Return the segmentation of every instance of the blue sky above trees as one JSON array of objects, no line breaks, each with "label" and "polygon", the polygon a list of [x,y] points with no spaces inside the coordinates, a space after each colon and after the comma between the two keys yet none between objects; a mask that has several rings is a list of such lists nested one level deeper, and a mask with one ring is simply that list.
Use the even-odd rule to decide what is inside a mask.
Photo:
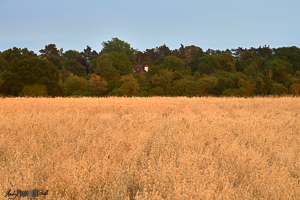
[{"label": "blue sky above trees", "polygon": [[300,16],[299,12],[300,0],[188,0],[184,1],[180,0],[112,0],[108,1],[86,0],[53,0],[49,1],[31,0],[24,1],[18,0],[3,1],[0,5],[0,52],[13,47],[27,48],[39,54],[39,50],[51,43],[56,44],[57,48],[63,47],[65,51],[71,49],[81,51],[88,45],[97,51],[101,51],[102,47],[101,43],[116,37],[129,43],[134,48],[142,51],[166,44],[171,49],[178,49],[181,43],[185,45],[197,45],[205,50],[209,48],[222,50],[240,47],[247,48],[268,45],[273,48],[285,46],[300,46],[299,27]]}]

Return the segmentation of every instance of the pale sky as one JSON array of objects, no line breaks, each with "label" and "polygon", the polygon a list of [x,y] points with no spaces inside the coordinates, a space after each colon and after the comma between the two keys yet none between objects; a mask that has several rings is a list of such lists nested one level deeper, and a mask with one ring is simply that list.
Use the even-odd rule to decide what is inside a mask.
[{"label": "pale sky", "polygon": [[166,44],[171,50],[178,49],[181,43],[185,46],[192,45],[200,46],[205,52],[208,48],[222,50],[240,47],[247,48],[268,45],[272,48],[295,46],[300,47],[300,0],[294,0],[163,0],[70,0],[0,0],[0,52],[13,47],[27,48],[38,54],[40,49],[51,43],[56,44],[58,49],[83,51],[87,45],[98,52],[102,49],[102,42],[116,37],[129,43],[133,48],[143,51]]}]

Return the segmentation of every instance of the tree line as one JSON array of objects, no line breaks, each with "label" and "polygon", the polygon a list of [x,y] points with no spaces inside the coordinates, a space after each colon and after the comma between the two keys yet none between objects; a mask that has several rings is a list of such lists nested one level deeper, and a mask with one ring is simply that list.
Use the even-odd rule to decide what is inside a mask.
[{"label": "tree line", "polygon": [[[240,48],[222,51],[210,49],[206,51],[194,45],[188,46],[181,45],[179,49],[171,50],[165,45],[143,51],[132,48],[130,44],[117,38],[112,39],[102,43],[103,47],[101,52],[97,52],[89,46],[81,52],[70,50],[64,52],[63,48],[58,49],[55,44],[49,44],[39,51],[40,56],[26,48],[21,49],[16,47],[0,52],[0,96],[7,96],[94,96],[138,96],[142,97],[155,96],[230,96],[247,97],[257,95],[282,95],[289,94],[300,95],[300,49],[295,46],[272,49],[268,46],[248,49]],[[149,65],[149,72],[134,73],[133,69],[134,65]]]}]

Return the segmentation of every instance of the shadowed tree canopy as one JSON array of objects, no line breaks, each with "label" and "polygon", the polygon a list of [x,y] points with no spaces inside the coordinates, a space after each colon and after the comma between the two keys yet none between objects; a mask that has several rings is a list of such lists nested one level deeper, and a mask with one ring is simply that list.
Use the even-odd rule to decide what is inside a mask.
[{"label": "shadowed tree canopy", "polygon": [[125,52],[131,63],[135,62],[136,54],[137,50],[133,49],[130,45],[130,44],[117,38],[112,38],[112,40],[105,42],[102,43],[103,47],[102,52],[103,53],[107,54],[113,51],[119,52],[120,53]]},{"label": "shadowed tree canopy", "polygon": [[60,51],[57,49],[55,44],[48,44],[50,45],[45,45],[45,49],[42,49],[38,52],[40,52],[42,57],[46,57],[51,55],[56,56],[60,56]]},{"label": "shadowed tree canopy", "polygon": [[66,51],[63,55],[63,57],[65,60],[76,59],[80,57],[82,57],[82,56],[78,51],[74,50],[70,50]]},{"label": "shadowed tree canopy", "polygon": [[174,56],[166,56],[164,59],[162,64],[161,65],[164,69],[168,69],[174,71],[180,71],[182,72],[185,68],[185,63],[180,59]]},{"label": "shadowed tree canopy", "polygon": [[111,60],[106,58],[106,54],[102,55],[100,59],[97,60],[95,70],[94,68],[94,72],[102,78],[104,78],[104,80],[108,81],[120,76],[120,74],[117,69],[113,66],[113,64]]},{"label": "shadowed tree canopy", "polygon": [[288,76],[288,74],[292,74],[293,72],[293,66],[289,63],[279,59],[273,59],[267,62],[266,63],[265,68],[265,72],[270,78],[274,80],[278,83],[283,83],[289,79]]},{"label": "shadowed tree canopy", "polygon": [[118,70],[121,75],[128,75],[133,73],[133,68],[125,52],[121,52],[121,53],[114,51],[112,51],[104,58],[111,61],[113,66]]},{"label": "shadowed tree canopy", "polygon": [[223,53],[219,55],[218,54],[220,65],[221,65],[221,69],[228,72],[235,72],[235,64],[236,62],[233,56],[228,53]]},{"label": "shadowed tree canopy", "polygon": [[64,66],[66,70],[71,72],[75,74],[74,75],[80,76],[84,76],[86,73],[86,67],[82,66],[78,61],[74,59],[71,59],[69,60],[64,63]]},{"label": "shadowed tree canopy", "polygon": [[200,59],[199,65],[198,66],[198,70],[200,73],[201,74],[206,74],[208,75],[215,72],[216,71],[221,69],[221,64],[220,66],[219,58],[216,56],[212,56],[214,55],[207,54],[207,55]]},{"label": "shadowed tree canopy", "polygon": [[298,47],[294,46],[290,47],[284,47],[276,49],[275,52],[276,57],[278,57],[278,58],[288,62],[291,64],[292,64],[294,72],[299,71],[300,71],[300,49]]},{"label": "shadowed tree canopy", "polygon": [[133,73],[133,68],[125,52],[120,53],[115,51],[113,51],[108,54],[104,54],[98,58],[97,62],[96,67],[94,70],[95,73],[106,80],[107,81],[121,75],[128,75]]},{"label": "shadowed tree canopy", "polygon": [[93,49],[88,45],[87,44],[87,48],[82,51],[84,52],[81,52],[81,54],[83,57],[84,58],[89,62],[93,59],[97,59],[99,56],[99,55],[95,50],[91,50]]},{"label": "shadowed tree canopy", "polygon": [[58,84],[59,80],[59,72],[57,68],[50,62],[46,58],[42,58],[38,57],[35,53],[26,49],[19,49],[15,48],[3,52],[4,60],[6,57],[9,61],[5,70],[1,75],[3,82],[1,86],[1,91],[6,95],[11,95],[16,96],[20,94],[25,86],[31,86],[35,84],[46,85],[48,94],[52,96],[60,95],[60,88]]}]

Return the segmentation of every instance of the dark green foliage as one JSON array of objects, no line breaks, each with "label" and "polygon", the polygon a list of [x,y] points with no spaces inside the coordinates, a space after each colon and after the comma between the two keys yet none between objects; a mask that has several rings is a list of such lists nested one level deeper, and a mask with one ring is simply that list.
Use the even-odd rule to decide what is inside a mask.
[{"label": "dark green foliage", "polygon": [[7,70],[7,62],[4,58],[4,56],[0,55],[0,75],[2,71],[3,72],[6,68]]},{"label": "dark green foliage", "polygon": [[185,63],[181,60],[178,58],[174,56],[166,56],[164,59],[163,63],[161,65],[163,69],[170,69],[168,70],[183,72],[185,69]]},{"label": "dark green foliage", "polygon": [[237,59],[235,65],[236,71],[239,72],[243,72],[244,70],[247,66],[246,62],[245,62],[241,60]]},{"label": "dark green foliage", "polygon": [[73,59],[75,60],[79,57],[83,57],[82,56],[78,51],[74,50],[70,50],[66,51],[63,55],[63,57],[65,60],[69,60]]},{"label": "dark green foliage", "polygon": [[83,57],[85,59],[89,62],[94,59],[96,59],[100,56],[94,49],[92,52],[91,46],[90,48],[88,44],[87,47],[87,48],[82,51],[84,52],[81,52],[81,54]]},{"label": "dark green foliage", "polygon": [[20,49],[14,48],[3,52],[3,56],[7,64],[4,71],[1,75],[2,82],[1,87],[1,92],[5,95],[9,95],[16,96],[20,95],[25,85],[30,86],[37,84],[46,85],[48,94],[51,96],[55,95],[59,95],[60,88],[58,84],[59,80],[59,72],[57,68],[50,62],[46,58],[42,59],[32,52],[25,49]]},{"label": "dark green foliage", "polygon": [[199,72],[197,70],[195,73],[194,71],[193,77],[194,81],[196,81],[201,78],[201,76]]},{"label": "dark green foliage", "polygon": [[300,71],[296,71],[296,72],[293,77],[294,78],[296,78],[300,79]]},{"label": "dark green foliage", "polygon": [[125,91],[128,96],[136,95],[140,90],[140,89],[137,79],[134,78],[132,74],[128,75],[127,75],[121,78],[121,80],[122,84],[120,88]]},{"label": "dark green foliage", "polygon": [[60,77],[63,83],[65,80],[65,79],[71,75],[71,72],[70,72],[63,67],[61,71],[60,72]]},{"label": "dark green foliage", "polygon": [[263,77],[262,78],[264,84],[263,91],[264,94],[270,94],[270,90],[272,86],[273,81],[267,77],[265,76]]},{"label": "dark green foliage", "polygon": [[274,84],[270,91],[270,94],[274,95],[278,95],[280,96],[286,94],[288,94],[289,93],[288,88],[285,87],[281,84]]},{"label": "dark green foliage", "polygon": [[143,90],[144,91],[140,91],[136,96],[141,97],[148,97],[149,96],[148,92]]},{"label": "dark green foliage", "polygon": [[124,52],[126,56],[129,60],[131,62],[135,62],[136,54],[137,50],[133,49],[130,45],[130,44],[117,38],[112,38],[112,40],[105,42],[102,43],[103,46],[102,53],[108,54],[114,51],[119,53],[119,54]]},{"label": "dark green foliage", "polygon": [[170,88],[167,92],[167,95],[174,96],[190,96],[188,97],[197,96],[202,96],[206,94],[205,90],[205,86],[204,82],[198,81],[192,81],[184,79],[180,79],[182,80],[177,81],[175,85]]},{"label": "dark green foliage", "polygon": [[[105,96],[109,95],[126,96],[196,96],[209,95],[238,96],[243,97],[255,95],[273,94],[280,95],[288,93],[298,95],[300,81],[299,56],[299,49],[295,47],[272,49],[266,46],[257,48],[245,49],[241,48],[223,51],[209,49],[205,54],[200,47],[182,45],[179,49],[171,50],[165,45],[141,52],[137,52],[127,43],[114,37],[111,41],[103,42],[103,47],[101,55],[91,50],[89,46],[80,53],[74,50],[69,50],[63,53],[63,49],[57,50],[56,45],[52,44],[47,45],[40,51],[42,56],[38,56],[33,52],[26,49],[13,48],[0,53],[0,93],[6,95],[54,96],[63,95],[63,91],[67,95]],[[149,65],[149,71],[138,74],[133,73],[133,66],[138,64]],[[82,77],[85,83],[73,79],[74,75],[78,78]]]},{"label": "dark green foliage", "polygon": [[250,66],[248,66],[244,69],[244,73],[247,77],[252,76],[254,77],[256,74],[256,69],[255,71],[254,67]]},{"label": "dark green foliage", "polygon": [[257,55],[261,57],[266,60],[270,60],[271,59],[273,50],[268,46],[264,45],[266,46],[261,47],[261,45],[257,50]]},{"label": "dark green foliage", "polygon": [[64,64],[64,68],[68,71],[69,71],[75,75],[80,76],[85,76],[86,74],[85,67],[80,64],[80,63],[76,61],[78,60],[73,59],[67,60]]},{"label": "dark green foliage", "polygon": [[133,73],[133,68],[125,53],[121,53],[114,51],[113,51],[108,54],[105,54],[100,57],[99,58],[96,62],[96,66],[94,70],[94,72],[98,75],[99,75],[107,81],[116,77],[118,77],[121,75],[128,75]]},{"label": "dark green foliage", "polygon": [[290,90],[291,94],[296,95],[300,95],[300,84],[293,84],[292,86],[291,84]]},{"label": "dark green foliage", "polygon": [[133,73],[133,68],[127,56],[126,57],[126,53],[122,52],[121,53],[114,51],[113,51],[108,54],[107,55],[104,59],[105,60],[110,61],[115,69],[117,69],[120,74],[123,75],[128,75]]},{"label": "dark green foliage", "polygon": [[152,88],[149,92],[149,96],[165,96],[165,92],[163,88],[159,87],[156,87]]},{"label": "dark green foliage", "polygon": [[94,70],[95,73],[106,80],[107,81],[111,80],[117,77],[120,77],[120,73],[118,71],[113,65],[111,60],[109,59],[104,59],[106,58],[97,60],[95,69]]},{"label": "dark green foliage", "polygon": [[114,90],[119,88],[121,85],[121,80],[117,78],[114,78],[108,81],[108,87],[107,85],[108,91],[109,92],[110,92]]},{"label": "dark green foliage", "polygon": [[282,60],[278,59],[274,59],[267,62],[266,61],[265,68],[265,74],[269,76],[273,80],[274,80],[278,83],[283,83],[288,80],[288,74],[292,74],[293,72],[293,68],[291,64]]},{"label": "dark green foliage", "polygon": [[216,89],[220,94],[226,89],[230,88],[234,88],[234,83],[230,76],[230,75],[228,76],[222,76],[218,77],[216,84]]},{"label": "dark green foliage", "polygon": [[207,55],[200,59],[199,65],[197,70],[201,73],[199,74],[206,74],[208,75],[217,71],[221,69],[221,64],[220,66],[219,58],[217,56],[213,56],[208,54],[209,55]]},{"label": "dark green foliage", "polygon": [[227,72],[231,72],[231,73],[235,72],[236,68],[235,69],[235,64],[236,62],[233,56],[228,53],[223,53],[219,55],[218,56],[221,69]]},{"label": "dark green foliage", "polygon": [[41,49],[39,52],[40,52],[42,57],[55,56],[61,56],[59,55],[60,51],[57,49],[55,44],[48,44],[50,45],[45,45],[45,49]]},{"label": "dark green foliage", "polygon": [[94,74],[93,74],[89,81],[90,85],[91,85],[91,89],[89,90],[91,90],[93,95],[96,96],[103,96],[106,92],[108,90],[107,88],[108,82],[100,78],[100,76],[98,76]]},{"label": "dark green foliage", "polygon": [[298,47],[294,46],[291,47],[285,47],[279,48],[275,50],[275,56],[278,58],[288,62],[293,66],[293,72],[300,71],[300,49]]},{"label": "dark green foliage", "polygon": [[152,77],[156,75],[161,75],[163,71],[162,67],[156,65],[151,67],[150,68],[147,74],[148,77]]},{"label": "dark green foliage", "polygon": [[116,89],[109,93],[108,96],[116,96],[121,97],[126,96],[127,98],[127,94],[125,90],[121,88],[117,88],[119,89]]},{"label": "dark green foliage", "polygon": [[86,89],[87,81],[85,78],[76,76],[71,76],[67,78],[64,84],[64,94],[68,96],[73,95],[84,95],[85,89]]},{"label": "dark green foliage", "polygon": [[62,68],[63,62],[61,58],[57,56],[51,55],[46,57],[48,61],[52,63],[57,69],[61,70]]},{"label": "dark green foliage", "polygon": [[47,87],[44,85],[42,85],[37,83],[33,85],[25,85],[23,88],[23,90],[20,95],[22,96],[39,97],[47,97],[48,95],[47,91]]},{"label": "dark green foliage", "polygon": [[243,52],[241,56],[241,60],[244,61],[246,61],[253,58],[254,57],[253,53],[249,50],[247,50]]}]

